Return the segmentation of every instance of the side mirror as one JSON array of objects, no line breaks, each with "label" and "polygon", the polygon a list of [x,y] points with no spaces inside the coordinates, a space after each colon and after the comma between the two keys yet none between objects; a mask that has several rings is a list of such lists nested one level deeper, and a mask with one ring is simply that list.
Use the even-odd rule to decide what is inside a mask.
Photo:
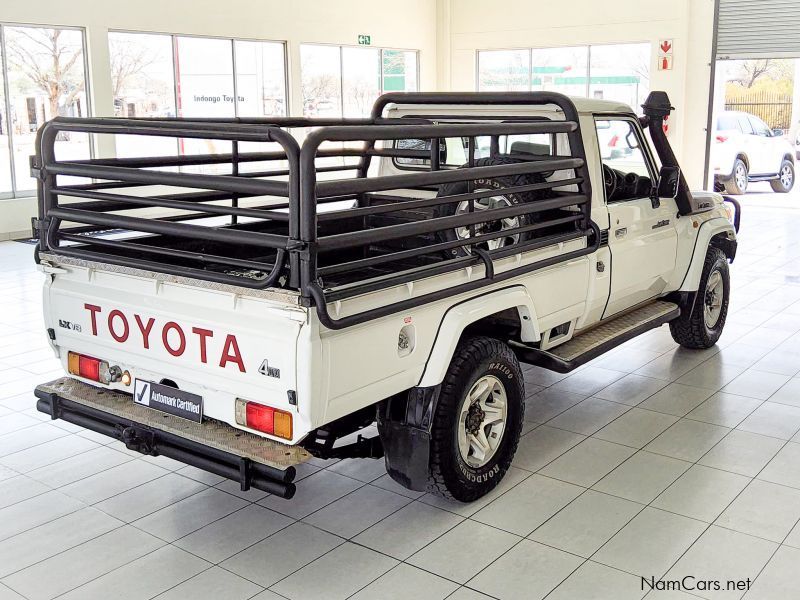
[{"label": "side mirror", "polygon": [[784,134],[784,130],[780,129],[773,129],[772,132],[772,136],[775,137],[782,137]]},{"label": "side mirror", "polygon": [[679,166],[662,166],[659,173],[659,178],[656,193],[658,198],[674,198],[677,196],[681,172]]}]

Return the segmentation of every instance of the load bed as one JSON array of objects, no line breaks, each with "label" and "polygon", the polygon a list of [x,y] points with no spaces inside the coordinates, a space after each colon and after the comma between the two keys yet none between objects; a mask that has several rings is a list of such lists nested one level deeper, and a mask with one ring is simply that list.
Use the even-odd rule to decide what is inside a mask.
[{"label": "load bed", "polygon": [[[344,120],[288,118],[184,119],[56,118],[40,130],[32,171],[39,180],[39,214],[34,224],[40,255],[124,267],[252,289],[275,289],[299,296],[300,303],[315,307],[321,322],[329,328],[341,328],[592,252],[601,241],[590,214],[590,185],[575,105],[565,96],[545,92],[470,94],[447,93],[387,94],[378,99],[369,119]],[[55,155],[54,140],[74,134],[174,139],[176,151],[170,155],[61,160]],[[329,303],[482,264],[484,277],[339,318],[328,313]],[[460,115],[456,107],[479,105],[550,107],[557,118]],[[501,259],[583,238],[581,247],[551,259],[497,266]],[[500,191],[485,182],[502,181],[502,193],[526,200],[481,210]],[[408,115],[397,107],[431,107],[428,115]],[[434,114],[440,104],[450,107],[447,114]]]}]

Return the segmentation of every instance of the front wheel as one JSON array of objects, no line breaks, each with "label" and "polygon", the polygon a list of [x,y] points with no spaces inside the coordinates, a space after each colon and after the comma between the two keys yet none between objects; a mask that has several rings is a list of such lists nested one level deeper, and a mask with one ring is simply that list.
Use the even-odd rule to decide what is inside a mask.
[{"label": "front wheel", "polygon": [[443,383],[434,415],[431,436],[428,491],[446,498],[466,502],[476,500],[491,491],[504,476],[516,452],[524,417],[524,383],[519,363],[509,347],[498,340],[486,337],[476,337],[462,340],[456,350]]},{"label": "front wheel", "polygon": [[693,307],[687,307],[678,318],[669,323],[672,338],[683,347],[694,349],[706,349],[715,345],[722,333],[726,319],[728,308],[730,287],[728,261],[724,253],[718,248],[710,247],[706,256],[697,295]]},{"label": "front wheel", "polygon": [[794,165],[792,161],[784,158],[777,179],[770,180],[770,184],[773,190],[778,193],[788,193],[793,188],[795,172],[794,171]]},{"label": "front wheel", "polygon": [[747,166],[741,158],[737,158],[734,163],[733,173],[729,180],[725,181],[724,184],[725,191],[729,194],[734,195],[742,195],[746,193],[748,185],[748,171]]}]

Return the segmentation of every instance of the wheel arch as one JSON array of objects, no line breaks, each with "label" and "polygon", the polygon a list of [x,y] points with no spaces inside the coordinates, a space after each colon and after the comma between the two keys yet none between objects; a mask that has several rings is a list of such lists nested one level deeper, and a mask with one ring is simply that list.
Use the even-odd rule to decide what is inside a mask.
[{"label": "wheel arch", "polygon": [[526,287],[518,284],[475,297],[450,307],[443,317],[419,383],[417,387],[428,387],[440,384],[443,380],[457,346],[464,334],[472,332],[489,335],[492,330],[496,338],[498,329],[502,332],[504,327],[515,328],[507,321],[516,319],[517,332],[521,341],[532,342],[541,339],[534,304]]},{"label": "wheel arch", "polygon": [[730,262],[735,258],[737,243],[733,227],[728,220],[720,217],[704,222],[699,229],[691,260],[683,281],[677,291],[684,292],[696,292],[699,286],[706,254],[708,247],[716,247],[724,252]]},{"label": "wheel arch", "polygon": [[749,159],[746,154],[747,153],[742,152],[738,152],[735,159],[739,159],[743,161],[747,169],[749,175],[750,167]]}]

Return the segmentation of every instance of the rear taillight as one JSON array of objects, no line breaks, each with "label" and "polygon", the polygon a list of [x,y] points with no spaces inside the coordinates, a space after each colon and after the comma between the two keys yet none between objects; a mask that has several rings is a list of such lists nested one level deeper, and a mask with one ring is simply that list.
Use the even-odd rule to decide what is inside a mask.
[{"label": "rear taillight", "polygon": [[291,413],[253,402],[237,398],[236,403],[235,416],[237,424],[272,435],[286,439],[292,439],[292,417]]},{"label": "rear taillight", "polygon": [[723,143],[727,141],[729,137],[721,135],[716,135],[715,138],[716,142],[721,143]]},{"label": "rear taillight", "polygon": [[108,363],[99,359],[69,351],[68,356],[68,369],[69,373],[75,375],[104,384],[107,384],[112,380]]}]

